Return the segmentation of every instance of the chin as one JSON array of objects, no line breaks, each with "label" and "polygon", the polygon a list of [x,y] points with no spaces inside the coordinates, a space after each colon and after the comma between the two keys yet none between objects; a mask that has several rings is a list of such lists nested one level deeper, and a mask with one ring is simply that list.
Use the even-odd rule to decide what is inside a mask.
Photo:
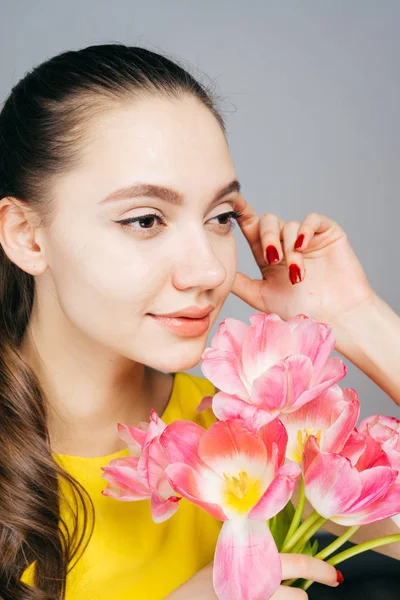
[{"label": "chin", "polygon": [[[201,360],[202,355],[206,346],[207,338],[207,334],[199,338],[192,338],[188,344],[188,340],[170,346],[164,350],[157,348],[152,357],[152,361],[145,361],[148,365],[155,369],[170,372],[186,371],[196,366]],[[154,356],[159,353],[159,357]]]}]

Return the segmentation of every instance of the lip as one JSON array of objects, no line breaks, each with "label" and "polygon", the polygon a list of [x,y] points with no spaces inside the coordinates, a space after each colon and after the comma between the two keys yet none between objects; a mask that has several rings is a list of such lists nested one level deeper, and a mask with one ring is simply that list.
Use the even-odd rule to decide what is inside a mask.
[{"label": "lip", "polygon": [[208,314],[201,318],[177,317],[164,316],[149,314],[156,322],[173,332],[173,333],[183,337],[197,337],[202,335],[207,332],[210,326],[210,315]]},{"label": "lip", "polygon": [[201,319],[209,314],[215,307],[215,305],[209,305],[205,307],[191,306],[187,307],[172,313],[165,314],[151,315],[158,317],[184,317],[194,319]]}]

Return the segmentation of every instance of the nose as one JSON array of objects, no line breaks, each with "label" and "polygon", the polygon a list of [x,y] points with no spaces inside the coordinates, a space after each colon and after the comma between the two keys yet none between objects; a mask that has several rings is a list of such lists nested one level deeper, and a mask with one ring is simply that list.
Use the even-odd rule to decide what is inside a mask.
[{"label": "nose", "polygon": [[176,288],[182,290],[189,288],[213,289],[221,285],[227,277],[227,271],[217,254],[218,247],[214,248],[210,241],[206,235],[194,236],[188,236],[185,244],[181,245],[179,251],[180,255],[177,260],[173,273],[173,283]]}]

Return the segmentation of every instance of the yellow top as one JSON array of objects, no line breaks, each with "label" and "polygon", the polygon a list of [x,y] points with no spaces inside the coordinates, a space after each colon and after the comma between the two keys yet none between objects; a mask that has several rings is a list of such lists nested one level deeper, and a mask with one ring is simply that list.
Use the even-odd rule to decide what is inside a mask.
[{"label": "yellow top", "polygon": [[[129,455],[128,448],[110,455],[91,458],[62,455],[54,455],[61,465],[84,486],[92,498],[95,509],[95,524],[93,534],[87,547],[77,564],[67,576],[66,600],[161,600],[213,559],[217,539],[222,523],[183,498],[177,512],[165,522],[156,524],[152,520],[149,500],[126,502],[116,500],[100,493],[108,485],[102,477],[101,466],[106,466],[111,459]],[[204,378],[181,372],[175,374],[172,391],[168,405],[161,417],[168,424],[181,418],[194,421],[206,428],[217,420],[210,408],[197,414],[194,410],[204,396],[216,394],[212,383]],[[33,585],[34,562],[24,571],[21,581]]]}]

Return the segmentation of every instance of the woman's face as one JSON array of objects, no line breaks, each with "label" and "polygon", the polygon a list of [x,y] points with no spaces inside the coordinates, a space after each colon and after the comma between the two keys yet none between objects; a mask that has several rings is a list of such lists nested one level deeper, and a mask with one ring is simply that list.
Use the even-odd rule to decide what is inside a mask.
[{"label": "woman's face", "polygon": [[[110,111],[90,128],[90,143],[85,152],[81,167],[60,178],[56,188],[56,216],[49,227],[41,232],[48,268],[42,275],[43,289],[49,290],[50,283],[55,301],[61,310],[62,321],[87,339],[116,354],[161,370],[174,371],[191,368],[199,361],[207,340],[207,335],[232,287],[236,272],[236,246],[230,218],[216,218],[232,210],[238,197],[236,188],[212,203],[218,193],[237,178],[226,141],[218,123],[210,111],[191,97],[178,100],[150,98]],[[210,304],[215,306],[210,315],[210,326],[203,334],[185,337],[165,327],[151,316],[174,312],[193,305],[203,308]],[[105,199],[114,191],[141,183],[171,188],[182,196],[182,204],[154,196],[126,194],[119,199]],[[157,215],[123,226],[118,221],[150,214]],[[39,303],[41,289],[38,285]]]}]

